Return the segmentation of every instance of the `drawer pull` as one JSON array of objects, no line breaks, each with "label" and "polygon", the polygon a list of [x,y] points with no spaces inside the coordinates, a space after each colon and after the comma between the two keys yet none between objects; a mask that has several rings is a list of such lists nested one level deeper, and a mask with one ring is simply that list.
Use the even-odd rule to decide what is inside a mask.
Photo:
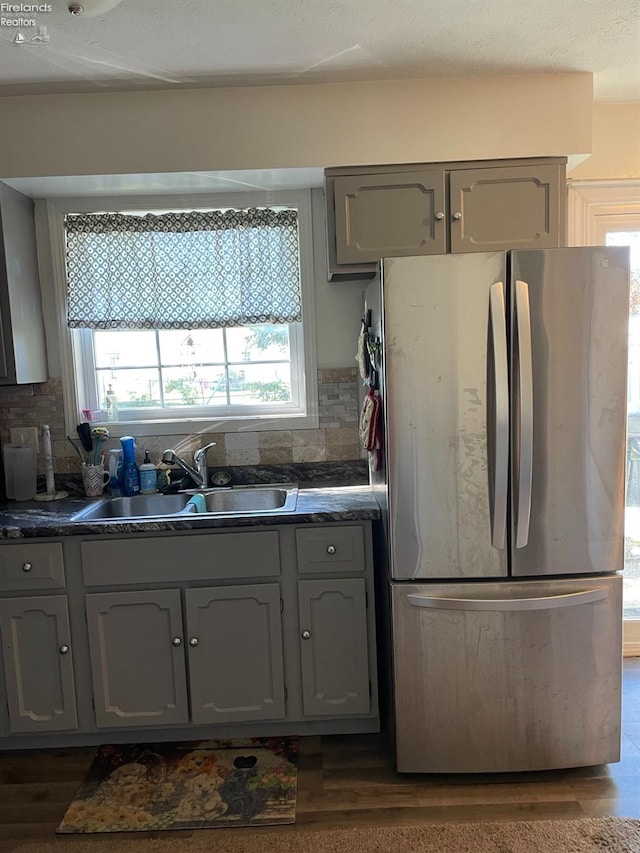
[{"label": "drawer pull", "polygon": [[328,554],[332,555],[336,553],[336,547],[333,545],[329,545],[326,550]]},{"label": "drawer pull", "polygon": [[181,646],[183,640],[179,637],[174,637],[172,641],[173,646],[177,647]]},{"label": "drawer pull", "polygon": [[22,566],[22,570],[26,573],[30,572],[33,568],[32,563],[28,562],[25,562]]},{"label": "drawer pull", "polygon": [[199,641],[198,638],[194,637],[189,640],[189,644],[191,647],[195,647],[199,645]]},{"label": "drawer pull", "polygon": [[311,635],[310,631],[306,630],[303,630],[301,635],[304,640],[307,640],[311,638]]},{"label": "drawer pull", "polygon": [[69,646],[65,644],[62,644],[59,649],[59,653],[62,655],[66,655],[69,651]]}]

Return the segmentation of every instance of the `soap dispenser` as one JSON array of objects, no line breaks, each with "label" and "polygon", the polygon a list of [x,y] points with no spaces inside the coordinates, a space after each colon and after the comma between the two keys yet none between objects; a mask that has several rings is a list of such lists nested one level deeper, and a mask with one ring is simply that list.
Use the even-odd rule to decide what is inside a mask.
[{"label": "soap dispenser", "polygon": [[133,496],[140,493],[140,473],[135,461],[135,439],[131,436],[125,436],[120,439],[123,451],[123,459],[121,473],[121,482],[122,494],[125,496]]},{"label": "soap dispenser", "polygon": [[144,460],[139,469],[140,479],[140,490],[142,494],[150,494],[158,491],[157,484],[157,474],[155,465],[151,461],[149,455],[149,451],[145,449],[145,455]]}]

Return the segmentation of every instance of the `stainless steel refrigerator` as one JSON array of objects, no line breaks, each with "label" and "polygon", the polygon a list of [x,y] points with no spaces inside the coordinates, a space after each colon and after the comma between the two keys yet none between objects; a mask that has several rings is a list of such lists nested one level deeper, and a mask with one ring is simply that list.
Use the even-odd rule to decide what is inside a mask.
[{"label": "stainless steel refrigerator", "polygon": [[380,379],[384,408],[384,460],[380,471],[371,471],[372,484],[382,506],[389,571],[388,591],[396,767],[403,772],[488,772],[537,770],[615,762],[620,751],[622,594],[629,278],[627,248],[579,248],[387,259],[381,263],[381,279],[366,290],[367,305],[382,341]]}]

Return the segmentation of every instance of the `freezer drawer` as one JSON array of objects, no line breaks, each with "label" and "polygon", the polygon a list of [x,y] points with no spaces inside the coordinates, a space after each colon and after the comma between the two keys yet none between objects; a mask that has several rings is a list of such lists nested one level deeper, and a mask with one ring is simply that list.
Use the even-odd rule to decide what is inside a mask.
[{"label": "freezer drawer", "polygon": [[541,770],[615,762],[620,758],[621,690],[622,577],[617,574],[578,579],[437,584],[392,583],[395,726],[397,771],[403,772],[491,772]]}]

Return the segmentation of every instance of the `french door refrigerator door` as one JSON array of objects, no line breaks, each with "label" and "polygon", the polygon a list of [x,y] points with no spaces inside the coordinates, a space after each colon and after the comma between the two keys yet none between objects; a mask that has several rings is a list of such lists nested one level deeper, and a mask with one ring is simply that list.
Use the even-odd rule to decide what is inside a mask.
[{"label": "french door refrigerator door", "polygon": [[461,773],[542,770],[619,761],[621,713],[621,576],[615,574],[584,579],[425,584],[392,583],[394,689],[397,771]]},{"label": "french door refrigerator door", "polygon": [[623,540],[626,440],[626,390],[629,282],[628,248],[586,248],[521,251],[511,252],[511,335],[513,547],[511,574],[515,576],[560,575],[615,571],[623,569]]},{"label": "french door refrigerator door", "polygon": [[506,255],[502,253],[473,254],[399,258],[383,261],[383,324],[391,575],[395,579],[501,577],[507,575],[506,536],[509,437],[508,384],[506,329]]}]

